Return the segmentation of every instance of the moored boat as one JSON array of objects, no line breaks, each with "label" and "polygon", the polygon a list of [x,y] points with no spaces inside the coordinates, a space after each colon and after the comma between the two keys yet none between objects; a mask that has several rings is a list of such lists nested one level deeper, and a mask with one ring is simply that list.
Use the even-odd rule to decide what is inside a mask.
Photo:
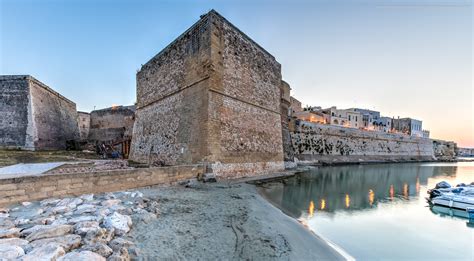
[{"label": "moored boat", "polygon": [[446,182],[441,182],[436,185],[436,188],[428,191],[430,195],[430,199],[429,200],[431,204],[465,211],[474,218],[474,187],[471,182],[471,185],[460,184],[456,187],[452,187]]}]

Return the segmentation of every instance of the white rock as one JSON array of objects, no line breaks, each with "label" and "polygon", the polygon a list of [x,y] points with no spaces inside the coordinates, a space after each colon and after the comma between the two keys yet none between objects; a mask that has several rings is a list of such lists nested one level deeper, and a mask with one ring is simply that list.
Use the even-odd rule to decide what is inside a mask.
[{"label": "white rock", "polygon": [[49,225],[44,226],[46,227],[41,228],[38,230],[33,232],[25,238],[27,239],[25,240],[31,241],[40,239],[44,238],[48,238],[66,235],[67,234],[72,231],[72,226],[70,225],[55,225],[57,226]]},{"label": "white rock", "polygon": [[79,206],[78,206],[74,214],[78,215],[86,213],[92,213],[96,211],[97,210],[97,206],[96,205],[88,204],[84,204]]},{"label": "white rock", "polygon": [[11,228],[15,226],[13,222],[10,219],[6,218],[0,218],[0,230],[3,229]]},{"label": "white rock", "polygon": [[69,251],[76,248],[80,246],[81,242],[81,236],[77,235],[70,234],[68,235],[50,238],[41,239],[30,242],[29,247],[33,248],[34,249],[50,243],[54,243],[57,244],[62,247],[65,251]]},{"label": "white rock", "polygon": [[75,209],[77,206],[78,205],[83,203],[83,200],[79,198],[67,198],[63,199],[56,204],[56,206],[66,206],[71,209]]},{"label": "white rock", "polygon": [[13,260],[22,256],[25,254],[23,249],[21,247],[14,245],[10,245],[2,244],[4,245],[0,245],[0,260]]},{"label": "white rock", "polygon": [[8,218],[10,216],[9,213],[0,213],[0,218]]},{"label": "white rock", "polygon": [[14,222],[14,223],[16,226],[20,226],[25,225],[30,223],[30,220],[29,219],[21,218],[17,218]]},{"label": "white rock", "polygon": [[3,238],[10,238],[19,237],[20,235],[20,229],[18,228],[8,228],[6,229],[0,229],[0,239]]},{"label": "white rock", "polygon": [[89,251],[81,251],[79,252],[71,252],[59,258],[58,261],[104,261],[107,260],[103,257],[93,252]]},{"label": "white rock", "polygon": [[[26,240],[18,238],[3,238],[5,239],[0,239],[0,245],[4,245],[17,246],[22,247],[26,246],[29,242]],[[1,254],[0,256],[1,258]]]},{"label": "white rock", "polygon": [[90,245],[86,245],[81,248],[81,250],[86,250],[94,252],[104,257],[106,257],[110,256],[113,252],[113,250],[107,245],[103,243],[98,242]]},{"label": "white rock", "polygon": [[80,198],[85,201],[92,201],[94,198],[94,194],[84,194],[86,195],[81,195]]},{"label": "white rock", "polygon": [[63,218],[59,218],[61,219],[57,219],[53,221],[51,225],[57,225],[68,224],[68,223],[67,219]]},{"label": "white rock", "polygon": [[120,248],[120,250],[114,252],[107,260],[110,261],[129,261],[130,259],[128,251],[126,248]]},{"label": "white rock", "polygon": [[60,214],[65,213],[71,210],[68,206],[64,206],[60,205],[62,206],[58,206],[50,208],[49,211],[54,214]]},{"label": "white rock", "polygon": [[114,236],[115,229],[113,228],[108,229],[104,228],[99,228],[98,230],[94,231],[92,230],[87,232],[87,233],[84,237],[84,243],[89,244],[93,244],[98,242],[107,244]]},{"label": "white rock", "polygon": [[59,245],[55,243],[48,243],[48,244],[35,248],[30,252],[26,255],[21,258],[22,261],[48,261],[57,260],[57,259],[65,254],[65,250]]},{"label": "white rock", "polygon": [[101,217],[97,216],[77,216],[79,217],[74,217],[68,220],[69,225],[70,224],[73,224],[86,221],[96,221],[100,222],[102,219]]},{"label": "white rock", "polygon": [[24,237],[28,236],[29,235],[34,232],[44,228],[48,226],[49,225],[36,225],[30,228],[26,229],[25,229],[21,231],[21,236]]},{"label": "white rock", "polygon": [[108,216],[104,219],[104,226],[107,228],[111,228],[112,226],[115,230],[115,234],[120,236],[126,234],[130,229],[131,224],[132,226],[132,221],[130,217],[130,216],[119,214],[118,212],[114,212],[114,213]]},{"label": "white rock", "polygon": [[98,222],[96,221],[82,221],[84,222],[79,222],[74,225],[74,233],[79,235],[83,235],[87,234],[87,232],[95,230],[98,230],[100,227]]},{"label": "white rock", "polygon": [[57,204],[60,200],[61,199],[49,198],[51,199],[46,199],[41,201],[40,204],[42,206],[52,205]]},{"label": "white rock", "polygon": [[26,207],[32,204],[31,202],[22,202],[21,204]]},{"label": "white rock", "polygon": [[119,204],[122,201],[118,199],[108,199],[110,200],[106,200],[101,203],[102,206],[109,207]]},{"label": "white rock", "polygon": [[109,242],[109,246],[115,251],[118,251],[123,247],[127,248],[133,246],[134,244],[134,243],[130,241],[119,237],[120,238],[116,238]]}]

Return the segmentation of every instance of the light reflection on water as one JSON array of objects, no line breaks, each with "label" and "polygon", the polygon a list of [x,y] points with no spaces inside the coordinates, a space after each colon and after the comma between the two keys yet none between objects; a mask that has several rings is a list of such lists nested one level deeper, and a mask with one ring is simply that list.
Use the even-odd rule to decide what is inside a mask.
[{"label": "light reflection on water", "polygon": [[457,213],[447,211],[443,213],[431,211],[425,198],[427,189],[433,187],[440,181],[444,180],[454,185],[462,182],[467,183],[474,181],[474,162],[455,163],[391,164],[330,167],[324,167],[301,174],[281,182],[265,184],[261,189],[262,193],[285,212],[297,218],[304,219],[310,228],[340,246],[357,259],[368,260],[378,259],[444,260],[449,259],[474,260],[474,230],[468,220],[451,216]]}]

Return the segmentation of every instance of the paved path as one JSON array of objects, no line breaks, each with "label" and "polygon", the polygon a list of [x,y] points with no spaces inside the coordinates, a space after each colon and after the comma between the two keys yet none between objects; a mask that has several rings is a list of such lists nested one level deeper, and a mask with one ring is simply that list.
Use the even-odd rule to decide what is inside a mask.
[{"label": "paved path", "polygon": [[5,167],[0,168],[0,179],[11,178],[17,177],[28,176],[39,175],[54,168],[58,167],[66,163],[64,162],[53,162],[51,163],[32,163],[24,164],[22,163]]}]

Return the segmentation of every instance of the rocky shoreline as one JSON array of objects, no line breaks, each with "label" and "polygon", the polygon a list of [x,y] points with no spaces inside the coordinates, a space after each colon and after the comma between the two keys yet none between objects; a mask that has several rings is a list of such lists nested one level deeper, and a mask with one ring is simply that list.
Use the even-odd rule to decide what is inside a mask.
[{"label": "rocky shoreline", "polygon": [[125,238],[134,223],[145,222],[151,219],[156,219],[156,202],[144,197],[142,193],[138,191],[128,192],[105,193],[98,195],[89,194],[78,197],[59,199],[47,199],[37,202],[25,202],[12,208],[0,208],[0,260],[101,260],[128,260],[132,257],[139,256],[133,243]]},{"label": "rocky shoreline", "polygon": [[247,259],[257,260],[292,259],[319,259],[340,260],[345,259],[323,240],[310,232],[295,220],[287,216],[260,196],[255,186],[244,183],[201,183],[194,180],[182,186],[152,187],[133,191],[85,195],[61,199],[50,199],[34,202],[25,202],[0,210],[0,260],[138,260],[189,259],[214,260]]}]

